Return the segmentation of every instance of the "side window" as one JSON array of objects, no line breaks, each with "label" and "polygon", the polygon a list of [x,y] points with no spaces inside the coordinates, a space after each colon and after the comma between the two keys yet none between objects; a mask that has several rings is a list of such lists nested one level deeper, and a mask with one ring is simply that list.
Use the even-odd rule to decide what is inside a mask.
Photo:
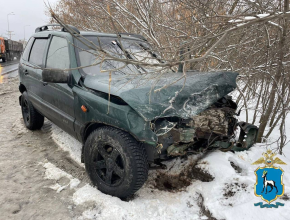
[{"label": "side window", "polygon": [[46,69],[47,68],[67,69],[70,68],[69,52],[67,40],[64,38],[54,36],[52,39],[49,49],[47,57]]},{"label": "side window", "polygon": [[33,44],[29,59],[29,63],[30,62],[41,67],[44,54],[47,41],[47,39],[35,39],[34,44]]},{"label": "side window", "polygon": [[22,57],[24,60],[28,60],[29,55],[31,48],[31,47],[33,43],[34,39],[35,38],[31,37],[28,42],[23,53]]}]

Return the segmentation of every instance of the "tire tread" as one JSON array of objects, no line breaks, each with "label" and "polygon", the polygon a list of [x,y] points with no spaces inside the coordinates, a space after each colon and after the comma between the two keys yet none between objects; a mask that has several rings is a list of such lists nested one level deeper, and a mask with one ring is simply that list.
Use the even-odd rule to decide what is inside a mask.
[{"label": "tire tread", "polygon": [[22,100],[24,97],[27,101],[29,106],[30,116],[30,121],[29,125],[26,125],[26,122],[25,124],[28,129],[33,130],[37,130],[41,128],[43,126],[44,122],[44,116],[43,116],[38,112],[37,111],[32,104],[28,99],[28,97],[27,92],[24,92],[22,96]]},{"label": "tire tread", "polygon": [[106,126],[95,129],[90,135],[89,134],[87,141],[91,142],[91,140],[95,137],[97,132],[100,130],[106,130],[110,132],[115,134],[118,137],[122,138],[125,143],[126,143],[126,147],[129,148],[135,160],[136,169],[135,173],[134,186],[129,189],[128,191],[124,192],[122,197],[128,197],[132,195],[141,188],[146,181],[148,177],[148,166],[147,155],[145,150],[143,146],[134,139],[130,134],[116,128]]}]

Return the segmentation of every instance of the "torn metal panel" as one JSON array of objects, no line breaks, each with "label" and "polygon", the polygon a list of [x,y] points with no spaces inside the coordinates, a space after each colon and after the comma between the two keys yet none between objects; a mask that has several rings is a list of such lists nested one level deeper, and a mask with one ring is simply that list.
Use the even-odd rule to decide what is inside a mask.
[{"label": "torn metal panel", "polygon": [[187,153],[186,151],[190,146],[189,144],[175,145],[174,144],[170,145],[167,149],[167,154],[171,156],[181,156],[186,154]]},{"label": "torn metal panel", "polygon": [[171,122],[165,119],[158,121],[155,123],[155,133],[157,136],[161,136],[167,133],[175,127],[177,123],[175,122]]},{"label": "torn metal panel", "polygon": [[258,127],[254,125],[244,122],[239,122],[238,124],[240,127],[241,128],[239,136],[238,141],[231,141],[233,142],[227,141],[217,141],[213,143],[212,147],[216,148],[220,148],[224,151],[230,151],[228,150],[235,151],[241,151],[246,150],[253,146],[253,145],[256,141],[257,136],[258,132]]},{"label": "torn metal panel", "polygon": [[241,150],[248,149],[256,143],[257,136],[258,132],[258,127],[252,124],[251,124],[244,122],[239,122],[238,125],[240,126],[241,130],[238,142],[242,144],[241,147],[243,148],[238,148],[238,145],[235,150]]},{"label": "torn metal panel", "polygon": [[182,142],[183,143],[187,143],[192,142],[194,141],[195,133],[195,129],[193,128],[179,128],[177,129],[173,129],[171,133],[173,138],[174,143]]}]

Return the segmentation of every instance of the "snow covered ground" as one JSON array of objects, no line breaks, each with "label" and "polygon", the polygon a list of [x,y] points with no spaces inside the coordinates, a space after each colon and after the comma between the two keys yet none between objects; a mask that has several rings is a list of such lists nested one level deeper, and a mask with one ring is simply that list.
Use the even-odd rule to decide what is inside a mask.
[{"label": "snow covered ground", "polygon": [[[91,206],[78,219],[110,219],[114,220],[121,219],[226,219],[248,219],[262,220],[267,219],[290,219],[290,193],[288,189],[290,185],[290,143],[284,149],[284,156],[276,155],[282,160],[288,164],[280,167],[285,171],[283,179],[285,186],[285,196],[276,200],[286,205],[277,209],[273,208],[262,208],[254,206],[254,203],[262,202],[262,200],[254,195],[254,186],[256,179],[254,171],[259,166],[251,164],[261,157],[264,152],[268,149],[275,149],[277,145],[257,144],[248,151],[236,152],[237,153],[216,151],[201,155],[190,156],[187,160],[176,159],[167,163],[168,170],[154,171],[150,171],[148,181],[136,194],[130,201],[124,201],[102,193],[97,189],[88,184],[78,188],[79,181],[50,163],[47,163],[43,165],[47,170],[45,178],[54,179],[56,183],[50,187],[56,190],[57,194],[69,187],[75,190],[71,198],[76,206],[82,205],[90,202]],[[215,179],[206,181],[197,178],[192,180],[190,184],[179,190],[164,190],[158,186],[158,181],[164,181],[160,177],[166,175],[170,178],[176,177],[190,166],[194,166],[211,175]],[[80,163],[81,144],[73,138],[54,125],[52,131],[54,140],[58,143],[61,148],[69,152],[73,159]],[[62,186],[57,183],[58,178],[66,176],[70,180],[69,184]],[[290,119],[288,116],[287,127],[288,138],[290,135]],[[275,139],[279,133],[275,131],[271,137]]]}]

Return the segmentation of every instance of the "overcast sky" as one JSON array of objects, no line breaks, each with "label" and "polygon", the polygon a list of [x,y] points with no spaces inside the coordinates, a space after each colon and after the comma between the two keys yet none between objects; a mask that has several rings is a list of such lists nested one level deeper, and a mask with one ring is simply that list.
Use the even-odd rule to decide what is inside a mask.
[{"label": "overcast sky", "polygon": [[[37,27],[48,23],[49,19],[45,14],[45,7],[44,0],[1,0],[0,9],[1,7],[0,14],[0,36],[8,37],[7,32],[8,29],[7,16],[10,12],[14,12],[15,15],[9,15],[9,27],[10,31],[14,31],[13,33],[12,40],[24,40],[24,25],[30,25],[25,28],[25,36],[26,40],[32,35]],[[52,4],[54,4],[60,0],[45,0],[46,2],[48,1]]]}]

